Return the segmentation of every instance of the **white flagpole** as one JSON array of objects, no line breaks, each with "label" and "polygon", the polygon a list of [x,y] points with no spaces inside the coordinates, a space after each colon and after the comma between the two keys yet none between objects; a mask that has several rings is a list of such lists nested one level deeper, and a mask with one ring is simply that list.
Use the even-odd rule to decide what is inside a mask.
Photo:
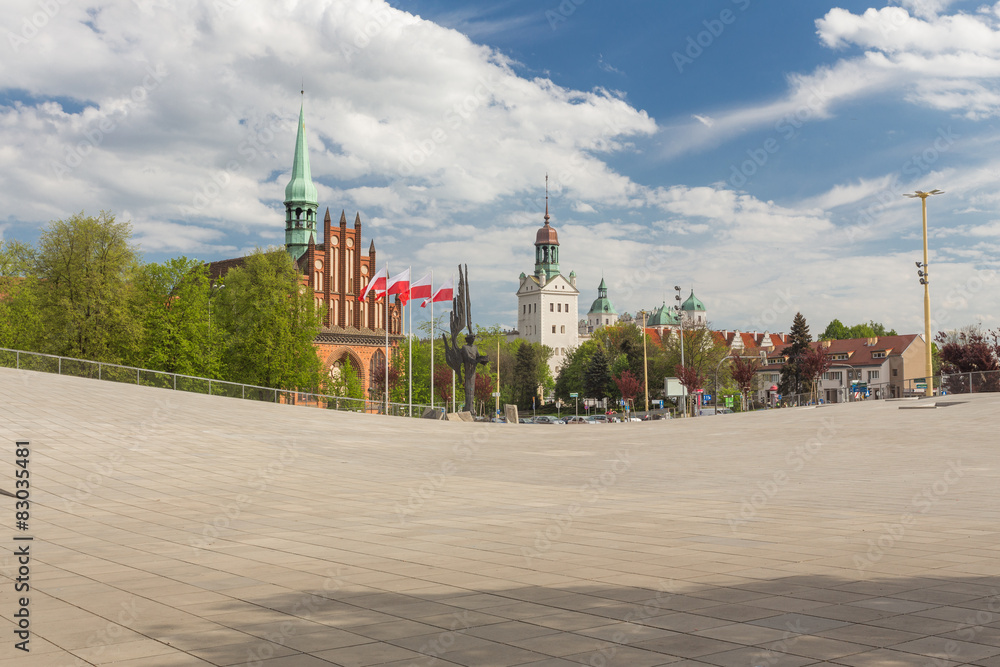
[{"label": "white flagpole", "polygon": [[[457,412],[456,411],[456,372],[453,368],[452,397],[453,397],[452,404],[453,413]],[[453,273],[452,276],[453,294],[454,296],[454,286]]]},{"label": "white flagpole", "polygon": [[[413,309],[411,304],[409,308],[408,347],[408,388],[409,416],[413,417],[413,407],[412,384],[413,371],[412,360],[412,321]],[[408,270],[408,279],[412,280],[412,266]],[[409,296],[412,282],[408,283],[408,296]],[[407,303],[411,300],[408,298]]]},{"label": "white flagpole", "polygon": [[433,281],[433,271],[431,271],[431,294],[430,327],[430,343],[431,349],[430,372],[430,405],[433,410],[434,406],[434,342],[435,344],[434,318],[433,311],[434,313],[433,300],[434,296]]},{"label": "white flagpole", "polygon": [[389,415],[389,398],[388,377],[389,359],[389,315],[390,297],[388,293],[388,288],[389,272],[388,265],[386,262],[386,289],[385,296],[386,300],[385,307],[386,315],[385,320],[386,340],[384,378],[385,392],[385,414]]}]

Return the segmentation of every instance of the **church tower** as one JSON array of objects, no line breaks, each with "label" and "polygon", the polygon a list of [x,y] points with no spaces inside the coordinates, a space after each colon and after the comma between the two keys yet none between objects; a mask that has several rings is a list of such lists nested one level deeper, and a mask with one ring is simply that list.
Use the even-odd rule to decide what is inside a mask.
[{"label": "church tower", "polygon": [[306,251],[311,243],[316,244],[316,222],[318,207],[318,195],[317,190],[311,179],[311,173],[304,124],[304,107],[300,107],[300,112],[291,179],[285,189],[285,206],[286,210],[285,231],[285,248],[296,263]]},{"label": "church tower", "polygon": [[578,297],[576,272],[571,272],[568,277],[562,275],[559,266],[559,242],[556,230],[550,225],[547,193],[543,226],[537,230],[535,240],[535,261],[534,272],[530,275],[520,273],[518,293],[518,337],[527,341],[540,343],[551,348],[553,353],[548,362],[554,378],[565,357],[579,344]]}]

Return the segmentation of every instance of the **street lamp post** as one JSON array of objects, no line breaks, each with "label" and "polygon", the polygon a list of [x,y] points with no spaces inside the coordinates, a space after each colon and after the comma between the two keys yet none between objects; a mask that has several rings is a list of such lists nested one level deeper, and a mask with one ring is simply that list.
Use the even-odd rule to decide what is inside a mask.
[{"label": "street lamp post", "polygon": [[718,376],[719,372],[722,363],[726,362],[727,360],[731,360],[731,357],[727,355],[726,357],[722,358],[718,364],[715,370],[715,406],[716,414],[718,414],[718,393],[719,395]]},{"label": "street lamp post", "polygon": [[[845,385],[845,402],[850,402],[851,393],[851,386],[852,376],[855,372],[855,368],[850,364],[839,364],[835,363],[830,365],[832,367],[846,367],[850,369],[850,373],[848,376],[847,381]],[[860,380],[860,375],[858,379]]]},{"label": "street lamp post", "polygon": [[[681,292],[680,286],[675,286],[675,298],[676,304],[675,306],[680,326],[681,366],[685,368],[684,353],[685,344],[684,337],[684,325],[682,305]],[[687,417],[687,388],[682,385],[683,398],[684,402],[684,417]]]},{"label": "street lamp post", "polygon": [[648,381],[648,370],[647,349],[645,329],[646,327],[648,313],[644,310],[640,311],[643,318],[643,325],[641,331],[643,341],[644,361],[644,380],[645,402],[645,410],[648,418],[649,412]]},{"label": "street lamp post", "polygon": [[928,196],[943,194],[941,190],[935,189],[927,192],[917,190],[913,193],[903,195],[910,198],[920,198],[922,202],[923,254],[923,263],[917,262],[918,274],[921,283],[924,287],[925,351],[925,381],[926,385],[925,396],[929,397],[933,396],[933,376],[931,338],[928,258],[927,209],[926,201]]}]

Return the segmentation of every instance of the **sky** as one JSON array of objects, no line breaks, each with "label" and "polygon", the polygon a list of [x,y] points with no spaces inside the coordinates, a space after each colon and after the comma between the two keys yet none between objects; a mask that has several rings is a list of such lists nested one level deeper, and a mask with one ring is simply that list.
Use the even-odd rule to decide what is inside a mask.
[{"label": "sky", "polygon": [[518,274],[533,272],[534,234],[543,221],[547,173],[551,220],[559,235],[561,270],[577,272],[583,319],[603,276],[618,313],[673,304],[674,285],[701,298],[715,329],[787,332],[796,312],[803,312],[815,336],[835,317],[849,325],[874,319],[901,333],[923,333],[923,293],[914,264],[922,258],[921,203],[903,194],[936,188],[946,192],[927,200],[934,332],[975,324],[1000,327],[1000,150],[1000,4],[946,0],[766,2],[759,0],[672,1],[522,0],[476,3],[435,0],[94,0],[7,0],[0,5],[0,235],[33,243],[48,221],[106,209],[131,223],[146,262],[184,255],[211,262],[283,242],[283,193],[290,174],[299,106],[304,105],[312,171],[322,212],[362,216],[364,239],[374,238],[380,264],[440,278],[468,263],[476,324],[516,326]]}]

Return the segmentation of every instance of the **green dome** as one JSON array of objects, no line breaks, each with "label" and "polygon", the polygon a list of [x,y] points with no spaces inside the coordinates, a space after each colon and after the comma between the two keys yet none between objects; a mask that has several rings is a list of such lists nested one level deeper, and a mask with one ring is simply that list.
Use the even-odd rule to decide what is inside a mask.
[{"label": "green dome", "polygon": [[680,324],[679,317],[673,309],[668,307],[664,304],[659,308],[654,310],[651,315],[647,320],[646,326],[654,327],[655,326],[676,326]]},{"label": "green dome", "polygon": [[697,311],[704,312],[706,309],[704,305],[694,294],[692,289],[689,297],[682,305],[682,310],[690,312],[693,311]]},{"label": "green dome", "polygon": [[297,202],[308,203],[318,206],[318,192],[311,179],[311,171],[305,134],[303,109],[301,106],[291,179],[285,189],[285,202]]},{"label": "green dome", "polygon": [[617,314],[610,300],[606,297],[598,297],[593,303],[588,314]]}]

